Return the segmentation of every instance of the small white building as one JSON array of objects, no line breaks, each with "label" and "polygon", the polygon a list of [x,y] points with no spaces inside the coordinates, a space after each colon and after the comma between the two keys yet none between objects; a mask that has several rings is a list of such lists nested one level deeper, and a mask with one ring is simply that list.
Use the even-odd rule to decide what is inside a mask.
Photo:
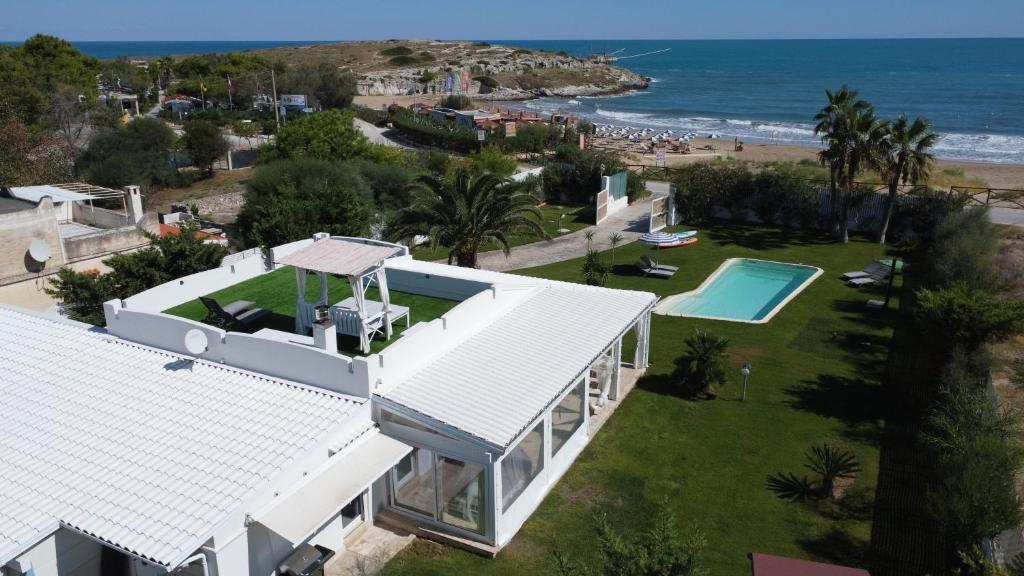
[{"label": "small white building", "polygon": [[[591,416],[619,394],[620,378],[634,377],[646,367],[653,294],[600,288],[416,261],[400,246],[378,241],[319,237],[231,258],[220,268],[182,278],[106,306],[107,328],[99,329],[0,307],[0,501],[0,564],[8,574],[161,574],[171,571],[215,575],[273,574],[296,552],[327,555],[342,552],[352,531],[371,523],[409,528],[415,533],[493,554],[512,538],[592,437]],[[307,270],[335,267],[377,288],[385,301],[380,313],[390,323],[387,289],[460,301],[440,318],[414,324],[379,352],[349,356],[337,352],[333,334],[349,313],[357,315],[353,326],[376,330],[373,302],[362,297],[352,309],[339,304],[315,320],[312,337],[265,328],[249,335],[165,314],[161,311],[280,268],[282,259],[295,263],[302,293]],[[636,344],[623,351],[624,336],[634,331]],[[311,305],[302,298],[295,308],[299,316]]]}]

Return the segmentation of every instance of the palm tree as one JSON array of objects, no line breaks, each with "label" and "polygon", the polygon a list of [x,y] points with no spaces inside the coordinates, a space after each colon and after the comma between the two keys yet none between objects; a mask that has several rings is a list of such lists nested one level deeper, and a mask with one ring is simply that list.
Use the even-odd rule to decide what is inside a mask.
[{"label": "palm tree", "polygon": [[716,396],[715,385],[723,385],[726,381],[726,375],[724,363],[729,342],[727,338],[717,336],[706,331],[697,329],[694,334],[685,341],[687,348],[686,354],[681,358],[683,371],[686,378],[686,384],[691,387],[694,392],[711,397]]},{"label": "palm tree", "polygon": [[614,268],[615,262],[615,250],[618,245],[624,240],[623,236],[619,232],[615,232],[610,235],[609,239],[611,247],[611,267]]},{"label": "palm tree", "polygon": [[420,176],[410,187],[412,198],[410,205],[399,213],[390,236],[397,240],[410,241],[417,236],[428,236],[432,247],[443,246],[449,249],[449,264],[454,258],[461,267],[476,267],[478,250],[487,242],[498,243],[507,256],[510,252],[509,236],[516,234],[531,234],[540,238],[548,239],[541,224],[541,214],[535,205],[536,199],[531,190],[532,183],[516,181],[490,173],[475,175],[460,167],[449,181],[429,175]]},{"label": "palm tree", "polygon": [[806,457],[808,462],[804,465],[819,477],[818,491],[822,497],[832,497],[834,493],[836,480],[852,478],[862,470],[858,458],[852,453],[824,443],[820,446],[812,446]]},{"label": "palm tree", "polygon": [[895,206],[899,184],[915,184],[927,180],[934,158],[930,151],[938,141],[939,135],[930,131],[931,125],[927,119],[918,117],[911,123],[905,115],[900,115],[897,119],[887,125],[882,144],[882,152],[878,168],[888,183],[888,193],[883,221],[879,233],[878,243],[885,243],[889,225]]},{"label": "palm tree", "polygon": [[[820,135],[826,147],[819,155],[820,162],[829,168],[833,219],[833,232],[844,242],[848,242],[848,217],[856,177],[861,168],[875,164],[884,132],[885,124],[876,118],[873,105],[858,98],[858,92],[843,85],[837,92],[826,90],[828,103],[814,118],[816,122],[815,133]],[[843,196],[840,201],[840,188]]]}]

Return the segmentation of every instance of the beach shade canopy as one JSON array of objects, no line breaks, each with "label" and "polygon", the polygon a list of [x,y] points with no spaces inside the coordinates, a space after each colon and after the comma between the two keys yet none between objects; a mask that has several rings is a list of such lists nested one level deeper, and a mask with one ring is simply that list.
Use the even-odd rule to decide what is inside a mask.
[{"label": "beach shade canopy", "polygon": [[675,243],[679,241],[679,237],[674,234],[665,232],[649,232],[640,237],[640,241],[649,244],[656,245],[672,243]]},{"label": "beach shade canopy", "polygon": [[878,261],[882,264],[889,268],[893,268],[893,263],[895,260],[895,271],[899,272],[902,270],[904,263],[902,260],[896,259],[886,259]]}]

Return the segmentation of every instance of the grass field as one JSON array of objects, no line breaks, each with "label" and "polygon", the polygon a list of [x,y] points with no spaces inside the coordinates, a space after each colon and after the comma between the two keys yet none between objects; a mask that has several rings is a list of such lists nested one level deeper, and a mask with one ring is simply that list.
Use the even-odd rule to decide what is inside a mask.
[{"label": "grass field", "polygon": [[[880,380],[895,313],[865,311],[865,302],[882,294],[885,288],[853,289],[837,278],[844,272],[861,268],[884,251],[878,244],[856,240],[845,246],[815,234],[731,225],[704,230],[698,245],[655,253],[641,243],[619,247],[608,287],[649,290],[663,296],[693,289],[728,257],[749,257],[817,265],[826,272],[765,325],[654,316],[649,371],[512,542],[493,561],[419,540],[386,566],[386,574],[444,575],[457,574],[506,575],[553,573],[553,548],[587,563],[598,557],[591,516],[597,510],[604,510],[624,533],[644,529],[655,508],[667,501],[682,527],[695,524],[707,535],[706,563],[712,574],[749,574],[748,553],[755,551],[866,566],[885,402]],[[780,471],[804,474],[804,454],[811,445],[826,442],[856,452],[864,469],[842,501],[797,503],[781,500],[765,487],[765,478]],[[684,351],[684,339],[701,327],[730,339],[730,381],[716,400],[689,401],[678,395],[673,363]],[[645,253],[681,269],[671,280],[638,277],[631,263]],[[579,260],[525,270],[523,274],[580,282]],[[739,402],[740,365],[748,360],[754,364],[747,401]]]},{"label": "grass field", "polygon": [[[588,206],[576,206],[553,204],[546,204],[539,207],[541,214],[541,222],[545,232],[553,238],[591,226],[594,222],[593,210]],[[415,259],[429,261],[446,260],[449,252],[446,248],[439,246],[435,251],[425,246],[413,250],[412,254]],[[509,238],[510,246],[517,246],[538,241],[536,237],[524,235],[516,235]],[[497,243],[487,243],[481,251],[482,252],[501,249]],[[559,232],[559,223],[561,214],[566,214],[562,223],[566,232]]]}]

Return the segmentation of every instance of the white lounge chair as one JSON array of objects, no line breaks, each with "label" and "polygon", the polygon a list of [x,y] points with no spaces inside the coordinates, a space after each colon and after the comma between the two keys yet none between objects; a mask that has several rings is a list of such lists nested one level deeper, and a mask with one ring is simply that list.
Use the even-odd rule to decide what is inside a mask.
[{"label": "white lounge chair", "polygon": [[848,281],[848,285],[858,287],[874,284],[888,279],[890,272],[888,267],[883,266],[884,269],[864,277],[854,278]]}]

